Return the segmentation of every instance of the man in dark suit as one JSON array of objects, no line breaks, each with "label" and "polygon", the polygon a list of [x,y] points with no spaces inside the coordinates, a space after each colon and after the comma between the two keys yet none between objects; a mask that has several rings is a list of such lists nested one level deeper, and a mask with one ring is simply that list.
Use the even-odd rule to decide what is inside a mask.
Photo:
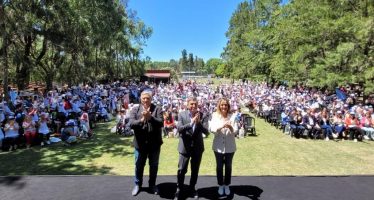
[{"label": "man in dark suit", "polygon": [[132,191],[132,195],[136,196],[139,192],[142,187],[144,167],[148,156],[149,162],[149,187],[152,193],[158,194],[158,189],[156,185],[155,186],[159,162],[160,148],[163,142],[162,139],[162,128],[163,124],[162,109],[151,103],[152,95],[152,91],[146,90],[141,93],[141,104],[138,106],[133,108],[130,115],[130,121],[129,119],[130,127],[134,130],[135,136],[134,134],[135,160],[135,185]]},{"label": "man in dark suit", "polygon": [[177,190],[175,194],[175,199],[178,199],[183,188],[185,175],[187,172],[188,164],[191,159],[191,176],[189,188],[193,197],[198,199],[198,194],[195,188],[198,176],[199,168],[201,162],[202,156],[204,149],[203,134],[208,134],[208,120],[207,115],[203,115],[203,113],[198,110],[198,100],[194,97],[190,97],[187,101],[188,110],[179,113],[178,118],[178,122],[177,127],[179,134],[179,145],[178,143],[179,159],[177,177],[178,177],[177,184]]}]

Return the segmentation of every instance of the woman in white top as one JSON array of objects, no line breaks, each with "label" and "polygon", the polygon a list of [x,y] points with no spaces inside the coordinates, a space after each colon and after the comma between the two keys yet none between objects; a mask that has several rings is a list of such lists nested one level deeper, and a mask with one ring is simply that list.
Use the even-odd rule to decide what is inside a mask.
[{"label": "woman in white top", "polygon": [[15,117],[12,115],[8,117],[8,120],[4,128],[4,136],[5,134],[4,143],[5,141],[8,145],[9,143],[9,151],[17,149],[19,134],[19,126],[17,122],[15,122]]},{"label": "woman in white top", "polygon": [[40,145],[43,147],[45,144],[50,144],[50,140],[49,142],[50,136],[50,130],[48,126],[49,117],[48,113],[41,113],[39,124],[38,135],[40,143],[41,141]]},{"label": "woman in white top", "polygon": [[[231,184],[232,164],[233,157],[236,150],[235,135],[236,130],[236,126],[234,126],[235,116],[230,113],[230,108],[229,99],[223,98],[218,101],[217,108],[216,112],[213,113],[212,118],[209,124],[210,130],[214,135],[213,146],[213,150],[215,154],[216,162],[216,172],[218,184],[219,186],[218,193],[220,196],[224,195],[230,195],[230,191],[229,186]],[[225,165],[225,177],[223,174],[223,168]]]}]

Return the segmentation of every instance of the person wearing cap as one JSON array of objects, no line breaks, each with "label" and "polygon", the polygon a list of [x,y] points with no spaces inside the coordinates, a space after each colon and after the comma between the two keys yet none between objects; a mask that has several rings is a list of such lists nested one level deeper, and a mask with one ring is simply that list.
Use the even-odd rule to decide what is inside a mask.
[{"label": "person wearing cap", "polygon": [[143,173],[147,158],[148,158],[149,168],[149,186],[153,194],[158,194],[158,189],[156,185],[156,181],[158,169],[160,152],[161,146],[163,142],[162,139],[162,129],[163,125],[162,108],[152,103],[152,91],[148,90],[144,90],[141,94],[140,98],[141,104],[135,107],[131,110],[129,122],[130,126],[133,130],[135,135],[133,142],[135,150],[135,174],[134,181],[135,185],[132,191],[132,195],[135,196],[140,192],[143,182]]},{"label": "person wearing cap", "polygon": [[9,145],[9,151],[16,150],[17,148],[19,136],[19,126],[15,119],[14,115],[9,115],[8,118],[6,125],[5,123],[4,132],[4,136],[5,136],[3,144],[5,144]]},{"label": "person wearing cap", "polygon": [[67,120],[64,127],[61,131],[61,139],[64,143],[65,146],[69,146],[71,144],[76,142],[77,140],[78,131],[78,127],[76,125],[75,121],[72,119]]}]

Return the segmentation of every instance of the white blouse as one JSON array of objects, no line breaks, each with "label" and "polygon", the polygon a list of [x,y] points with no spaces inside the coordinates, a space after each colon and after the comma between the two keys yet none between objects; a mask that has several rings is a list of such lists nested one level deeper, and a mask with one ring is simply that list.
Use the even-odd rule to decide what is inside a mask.
[{"label": "white blouse", "polygon": [[[216,112],[214,112],[211,120],[209,123],[209,128],[210,132],[214,134],[213,146],[212,147],[213,151],[224,154],[225,153],[232,153],[236,151],[236,149],[235,134],[237,130],[237,126],[234,124],[235,120],[235,115],[230,114],[225,118]],[[224,128],[220,129],[225,123],[229,122],[233,128],[233,132],[228,128]]]},{"label": "white blouse", "polygon": [[45,135],[49,133],[50,131],[47,124],[47,121],[42,120],[40,123],[40,124],[38,132]]}]

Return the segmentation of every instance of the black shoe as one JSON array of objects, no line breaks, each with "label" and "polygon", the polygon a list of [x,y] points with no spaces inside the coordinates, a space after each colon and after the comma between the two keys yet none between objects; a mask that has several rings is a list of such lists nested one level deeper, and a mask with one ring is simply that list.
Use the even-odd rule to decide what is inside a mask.
[{"label": "black shoe", "polygon": [[158,195],[159,193],[158,187],[156,186],[150,186],[150,192],[153,194]]},{"label": "black shoe", "polygon": [[132,195],[134,196],[138,195],[138,194],[140,191],[140,186],[139,185],[135,185],[132,191]]},{"label": "black shoe", "polygon": [[191,195],[194,199],[198,199],[199,198],[198,193],[195,188],[191,188]]}]

